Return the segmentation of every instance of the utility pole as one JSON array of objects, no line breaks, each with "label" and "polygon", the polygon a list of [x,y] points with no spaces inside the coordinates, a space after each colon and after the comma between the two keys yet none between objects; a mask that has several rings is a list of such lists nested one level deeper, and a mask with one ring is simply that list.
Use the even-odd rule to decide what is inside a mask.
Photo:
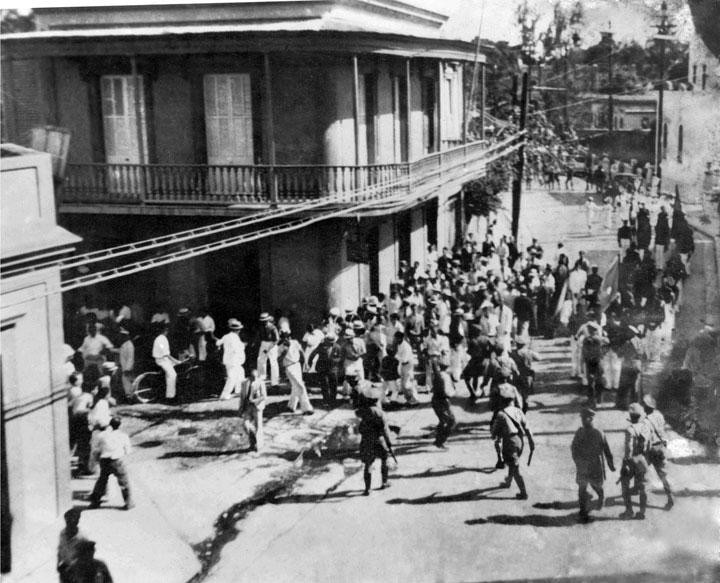
[{"label": "utility pole", "polygon": [[601,42],[607,45],[608,51],[608,133],[612,133],[613,129],[614,114],[613,91],[613,74],[612,76],[613,68],[612,56],[613,50],[613,34],[610,28],[605,32],[601,32],[602,41]]},{"label": "utility pole", "polygon": [[570,50],[567,41],[563,46],[564,57],[563,62],[563,86],[565,90],[564,95],[564,102],[563,109],[565,130],[569,132],[569,114],[568,110],[569,102],[569,70],[569,60]]},{"label": "utility pole", "polygon": [[[518,150],[512,187],[512,234],[516,242],[518,238],[520,213],[525,157],[525,146],[527,141],[527,137],[523,136],[521,145]],[[521,88],[521,99],[520,122],[519,129],[521,131],[525,130],[528,106],[529,83],[528,74],[530,60],[528,55],[523,55],[528,65],[522,73]]]},{"label": "utility pole", "polygon": [[670,23],[669,17],[667,13],[667,3],[663,0],[661,7],[660,21],[655,27],[659,32],[653,38],[659,42],[660,52],[660,80],[658,100],[658,109],[656,121],[655,152],[655,174],[658,179],[658,195],[661,191],[662,171],[663,143],[663,128],[664,124],[663,105],[665,78],[665,41],[673,39],[672,34],[675,25]]}]

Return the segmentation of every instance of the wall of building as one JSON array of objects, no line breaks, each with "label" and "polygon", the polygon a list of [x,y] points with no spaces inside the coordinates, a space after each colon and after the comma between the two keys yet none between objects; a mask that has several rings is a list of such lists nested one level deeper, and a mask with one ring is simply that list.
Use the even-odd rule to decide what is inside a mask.
[{"label": "wall of building", "polygon": [[[720,91],[673,91],[665,93],[664,121],[667,125],[667,146],[663,160],[663,190],[673,192],[676,184],[680,189],[682,200],[699,202],[704,180],[707,162],[717,163],[720,159]],[[679,132],[682,125],[682,152],[679,151]]]},{"label": "wall of building", "polygon": [[347,308],[355,309],[361,302],[362,297],[370,295],[370,266],[366,263],[355,263],[348,260],[347,253],[347,240],[349,225],[345,220],[340,219],[322,223],[323,227],[323,239],[322,268],[325,274],[326,308],[336,306],[343,310]]},{"label": "wall of building", "polygon": [[378,224],[378,254],[379,288],[377,291],[387,294],[391,283],[396,280],[399,269],[399,256],[398,243],[396,237],[396,230],[394,217],[388,217]]},{"label": "wall of building", "polygon": [[[71,504],[66,391],[62,365],[63,331],[61,298],[59,294],[43,295],[60,285],[60,269],[50,268],[2,278],[0,306],[1,364],[3,500],[2,545],[10,545],[12,574],[19,579],[54,558],[58,518]],[[40,258],[46,253],[68,250],[80,239],[56,226],[50,156],[3,145],[1,184],[3,210],[1,216],[3,259],[24,256],[30,267],[35,255]],[[9,569],[3,564],[3,573]]]}]

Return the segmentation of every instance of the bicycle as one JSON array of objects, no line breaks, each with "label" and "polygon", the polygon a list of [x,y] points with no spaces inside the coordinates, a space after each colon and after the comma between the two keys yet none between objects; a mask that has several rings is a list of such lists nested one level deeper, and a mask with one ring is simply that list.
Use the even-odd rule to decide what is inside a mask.
[{"label": "bicycle", "polygon": [[[156,366],[153,370],[147,371],[136,377],[132,385],[132,394],[137,401],[143,404],[155,402],[160,399],[164,398],[166,386],[164,371]],[[199,387],[199,381],[200,365],[196,359],[192,358],[181,362],[174,367],[177,373],[176,387],[178,396],[189,396],[195,393]]]}]

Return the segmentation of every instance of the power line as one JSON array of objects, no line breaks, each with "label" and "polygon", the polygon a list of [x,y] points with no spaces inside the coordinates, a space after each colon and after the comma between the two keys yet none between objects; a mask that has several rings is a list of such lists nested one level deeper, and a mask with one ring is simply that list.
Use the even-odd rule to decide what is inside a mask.
[{"label": "power line", "polygon": [[[299,219],[278,225],[167,254],[160,257],[143,260],[64,281],[54,288],[50,288],[41,293],[24,299],[11,306],[18,305],[44,297],[118,278],[207,253],[278,234],[294,231],[311,224],[332,218],[348,215],[368,207],[378,207],[388,211],[393,211],[421,201],[428,200],[437,194],[437,187],[458,182],[462,183],[466,178],[467,170],[459,177],[449,182],[441,175],[449,168],[439,168],[432,171],[434,178],[427,177],[413,185],[407,184],[410,188],[420,186],[430,190],[430,194],[422,196],[409,196],[403,192],[379,200],[373,199],[357,203],[350,207],[328,212],[304,219]],[[519,132],[487,149],[483,153],[493,150],[499,150],[482,161],[485,167],[491,162],[507,155],[519,147],[521,142],[513,144],[520,138],[524,138],[524,132]],[[455,167],[464,166],[465,160],[456,163]]]}]

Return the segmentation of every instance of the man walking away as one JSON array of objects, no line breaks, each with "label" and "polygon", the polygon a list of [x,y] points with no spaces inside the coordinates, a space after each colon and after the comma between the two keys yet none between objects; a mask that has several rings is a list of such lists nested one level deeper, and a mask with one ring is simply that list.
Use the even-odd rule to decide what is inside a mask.
[{"label": "man walking away", "polygon": [[576,432],[571,445],[572,458],[576,466],[576,477],[580,507],[579,518],[582,523],[590,521],[589,508],[589,496],[587,489],[589,484],[598,495],[597,509],[602,509],[604,502],[604,495],[603,484],[605,477],[605,459],[611,471],[615,471],[613,457],[604,433],[593,426],[595,411],[590,408],[584,408],[581,413],[582,426]]},{"label": "man walking away", "polygon": [[649,429],[650,435],[650,442],[647,457],[648,464],[653,466],[663,485],[667,498],[665,509],[669,510],[674,506],[674,502],[671,487],[667,477],[666,458],[666,453],[667,441],[665,433],[665,420],[663,415],[657,408],[655,399],[650,395],[646,395],[643,400],[643,404],[646,415],[645,422]]},{"label": "man walking away", "polygon": [[78,559],[73,566],[67,573],[67,581],[74,583],[112,583],[113,579],[105,562],[95,558],[95,548],[96,542],[85,540],[78,545]]},{"label": "man walking away", "polygon": [[263,445],[264,440],[263,421],[263,412],[267,398],[267,393],[265,383],[256,369],[253,369],[249,378],[243,385],[240,395],[240,403],[239,412],[249,437],[251,451],[258,451]]},{"label": "man walking away", "polygon": [[115,475],[125,501],[124,509],[128,510],[134,507],[126,468],[123,459],[131,450],[129,437],[119,429],[121,422],[120,417],[113,417],[108,428],[103,431],[98,437],[95,453],[99,459],[100,467],[100,475],[90,496],[90,508],[98,508],[105,493],[109,476]]},{"label": "man walking away", "polygon": [[280,336],[280,344],[282,352],[283,363],[285,367],[285,373],[291,385],[291,394],[288,403],[288,408],[294,413],[299,403],[303,414],[308,415],[312,414],[314,410],[310,402],[302,374],[302,364],[303,354],[302,349],[298,341],[291,338],[289,330],[283,330]]},{"label": "man walking away", "polygon": [[455,390],[453,381],[447,370],[447,362],[441,361],[438,364],[438,370],[433,376],[431,405],[438,418],[439,422],[436,432],[436,436],[434,444],[441,449],[446,449],[445,443],[456,423],[456,421],[451,409],[449,398],[455,395]]},{"label": "man walking away", "polygon": [[321,389],[324,404],[328,408],[332,408],[336,404],[337,392],[343,359],[343,351],[337,340],[335,329],[328,329],[323,342],[311,353],[309,360],[312,362],[315,358],[315,370],[318,377],[318,383]]},{"label": "man walking away", "polygon": [[594,408],[598,401],[602,402],[602,368],[601,364],[602,356],[602,346],[607,343],[607,339],[600,336],[599,326],[595,325],[588,326],[589,335],[583,340],[582,353],[585,368],[585,372],[588,383],[588,406]]},{"label": "man walking away", "polygon": [[[625,511],[619,517],[626,519],[632,518],[644,520],[647,501],[646,487],[648,464],[646,458],[650,437],[647,425],[643,421],[644,411],[640,403],[632,403],[629,408],[630,424],[625,430],[624,458],[620,478]],[[639,513],[633,514],[630,483],[634,479],[639,495]]]},{"label": "man walking away", "polygon": [[241,386],[245,379],[245,372],[243,366],[246,359],[245,350],[245,346],[240,337],[240,331],[243,327],[242,322],[232,317],[228,322],[229,332],[222,337],[216,344],[223,347],[223,364],[226,370],[226,381],[220,396],[220,400],[226,400],[230,398],[233,393],[240,392]]},{"label": "man walking away", "polygon": [[389,427],[385,415],[382,410],[377,404],[378,395],[369,383],[367,390],[363,392],[356,414],[360,419],[358,430],[361,436],[360,449],[360,458],[364,465],[364,490],[363,495],[368,496],[370,492],[372,466],[376,457],[381,460],[382,489],[389,487],[387,457],[393,455],[389,432]]},{"label": "man walking away", "polygon": [[522,410],[512,405],[515,397],[509,385],[501,385],[499,397],[502,401],[503,407],[497,414],[491,425],[491,434],[494,440],[501,443],[503,460],[508,467],[508,477],[502,484],[503,487],[509,487],[514,479],[519,489],[516,498],[523,500],[528,498],[525,482],[520,473],[520,459],[524,444],[524,437],[527,436],[531,457],[535,448],[535,444],[532,433],[529,428]]}]

